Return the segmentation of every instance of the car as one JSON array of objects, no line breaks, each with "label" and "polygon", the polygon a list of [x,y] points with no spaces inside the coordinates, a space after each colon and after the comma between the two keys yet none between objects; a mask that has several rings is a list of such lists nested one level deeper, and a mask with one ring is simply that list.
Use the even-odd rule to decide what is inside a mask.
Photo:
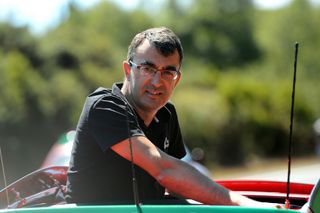
[{"label": "car", "polygon": [[[238,213],[243,212],[305,212],[320,213],[320,178],[316,185],[303,183],[290,183],[290,209],[255,208],[251,207],[219,206],[202,205],[198,203],[190,201],[190,205],[145,205],[141,204],[137,205],[86,205],[66,204],[63,198],[64,197],[68,166],[50,166],[52,167],[42,168],[29,174],[6,187],[6,188],[0,191],[0,213],[7,213],[11,212],[20,213],[28,213],[32,212],[43,213],[57,212],[58,213],[89,212],[93,213],[108,212],[117,212],[121,213],[142,212],[146,213],[151,212],[197,212],[201,213],[208,212],[213,212],[217,213],[222,212]],[[274,181],[244,180],[217,180],[218,183],[231,190],[236,191],[255,200],[277,203],[283,203],[286,198],[287,186],[285,182]]]},{"label": "car", "polygon": [[[75,131],[71,130],[62,135],[57,142],[53,145],[43,163],[41,168],[25,176],[6,187],[0,191],[0,213],[15,212],[27,213],[32,212],[44,213],[55,212],[59,213],[88,212],[96,213],[101,212],[129,212],[193,212],[228,212],[232,213],[249,212],[311,212],[310,207],[313,213],[320,212],[320,180],[315,184],[294,182],[289,184],[290,188],[290,208],[286,210],[280,209],[239,207],[231,206],[214,206],[204,205],[189,199],[190,205],[145,205],[141,204],[131,205],[85,205],[67,204],[64,199],[67,177],[68,166],[72,144],[75,135]],[[282,181],[260,180],[214,180],[218,183],[229,189],[256,200],[266,202],[281,203],[285,203],[288,187],[286,182]],[[192,160],[189,150],[186,158],[183,159],[193,165],[202,166],[197,168],[203,171],[208,172],[206,168]],[[173,198],[168,195],[168,201]]]}]

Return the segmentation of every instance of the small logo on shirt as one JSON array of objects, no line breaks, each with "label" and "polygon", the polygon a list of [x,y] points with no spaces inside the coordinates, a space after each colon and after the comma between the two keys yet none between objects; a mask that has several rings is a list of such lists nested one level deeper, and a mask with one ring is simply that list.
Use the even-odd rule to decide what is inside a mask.
[{"label": "small logo on shirt", "polygon": [[168,149],[170,144],[168,138],[166,137],[164,141],[164,150],[167,150]]}]

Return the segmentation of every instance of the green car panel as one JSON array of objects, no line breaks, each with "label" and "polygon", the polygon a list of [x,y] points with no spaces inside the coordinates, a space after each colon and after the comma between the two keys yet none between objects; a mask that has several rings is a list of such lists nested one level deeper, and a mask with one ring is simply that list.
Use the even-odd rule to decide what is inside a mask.
[{"label": "green car panel", "polygon": [[278,209],[264,208],[253,208],[230,206],[219,206],[197,205],[145,205],[139,206],[140,210],[134,205],[112,205],[90,206],[76,206],[60,205],[62,206],[42,207],[30,208],[16,209],[0,210],[0,212],[7,213],[45,213],[109,213],[107,212],[114,213],[172,213],[207,213],[211,212],[218,213],[260,213],[283,212],[289,212],[297,213],[297,211],[293,210]]}]

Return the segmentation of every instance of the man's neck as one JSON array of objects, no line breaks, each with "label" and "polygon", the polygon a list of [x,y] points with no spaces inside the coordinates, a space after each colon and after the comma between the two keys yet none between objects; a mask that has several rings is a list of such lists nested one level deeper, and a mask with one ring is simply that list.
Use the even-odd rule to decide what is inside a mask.
[{"label": "man's neck", "polygon": [[142,110],[138,107],[136,105],[129,94],[130,92],[128,88],[127,89],[124,83],[123,86],[121,89],[122,94],[124,95],[131,106],[132,106],[139,116],[144,122],[147,128],[150,125],[155,116],[157,112],[158,111],[150,111]]},{"label": "man's neck", "polygon": [[135,109],[139,116],[144,122],[144,123],[146,126],[147,128],[150,125],[155,116],[156,112],[152,113],[139,110],[135,108]]}]

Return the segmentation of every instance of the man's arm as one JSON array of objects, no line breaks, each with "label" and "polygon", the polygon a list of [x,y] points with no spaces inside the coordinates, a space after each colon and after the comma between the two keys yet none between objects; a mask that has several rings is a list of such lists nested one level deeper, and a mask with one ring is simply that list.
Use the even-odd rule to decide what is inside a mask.
[{"label": "man's arm", "polygon": [[[234,192],[230,191],[199,172],[188,164],[180,160],[170,156],[159,149],[145,137],[141,136],[131,137],[133,152],[133,159],[134,163],[146,171],[152,176],[164,187],[173,192],[186,198],[192,199],[205,204],[218,205],[230,205],[253,206],[258,206],[262,204]],[[130,161],[131,159],[129,140],[127,139],[113,146],[111,149],[121,156]]]}]

